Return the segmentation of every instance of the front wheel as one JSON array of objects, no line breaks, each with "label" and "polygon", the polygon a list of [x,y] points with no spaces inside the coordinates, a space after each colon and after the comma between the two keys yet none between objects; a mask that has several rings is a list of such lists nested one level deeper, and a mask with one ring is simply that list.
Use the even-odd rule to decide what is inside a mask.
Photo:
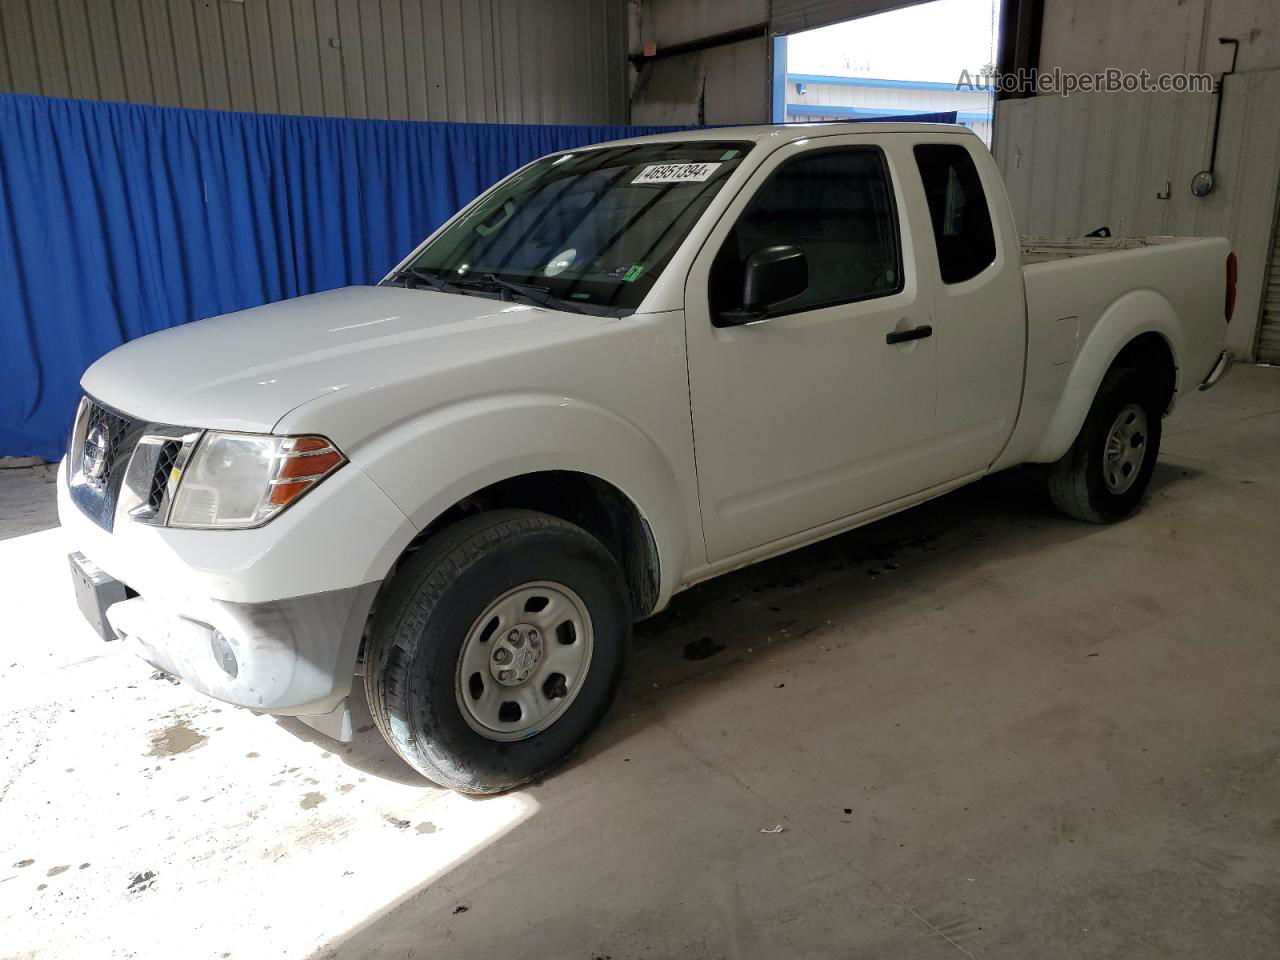
[{"label": "front wheel", "polygon": [[1099,524],[1113,522],[1129,514],[1137,505],[1147,488],[1159,451],[1163,410],[1158,391],[1139,370],[1120,368],[1107,372],[1078,436],[1069,451],[1050,468],[1048,488],[1053,503],[1060,512],[1077,519]]},{"label": "front wheel", "polygon": [[570,523],[533,511],[503,510],[478,514],[445,529],[400,568],[378,610],[366,652],[365,686],[374,720],[390,745],[410,764],[434,782],[467,793],[496,793],[536,778],[563,762],[589,734],[606,710],[619,682],[630,625],[629,601],[618,565],[597,539]]}]

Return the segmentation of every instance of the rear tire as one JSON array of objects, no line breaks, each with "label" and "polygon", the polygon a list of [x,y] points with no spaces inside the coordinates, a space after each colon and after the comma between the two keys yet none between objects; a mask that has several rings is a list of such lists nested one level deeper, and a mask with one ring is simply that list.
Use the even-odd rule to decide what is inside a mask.
[{"label": "rear tire", "polygon": [[1080,520],[1100,524],[1111,523],[1129,514],[1138,504],[1146,490],[1157,459],[1161,437],[1161,422],[1165,405],[1155,384],[1139,370],[1113,367],[1104,378],[1080,432],[1069,451],[1049,469],[1048,490],[1055,507],[1064,514]]},{"label": "rear tire", "polygon": [[497,793],[535,779],[566,761],[607,711],[620,679],[631,620],[627,590],[617,564],[600,542],[578,527],[557,518],[528,510],[498,510],[474,515],[445,529],[400,567],[378,608],[366,652],[365,685],[372,715],[382,735],[403,759],[433,782],[469,794]]}]

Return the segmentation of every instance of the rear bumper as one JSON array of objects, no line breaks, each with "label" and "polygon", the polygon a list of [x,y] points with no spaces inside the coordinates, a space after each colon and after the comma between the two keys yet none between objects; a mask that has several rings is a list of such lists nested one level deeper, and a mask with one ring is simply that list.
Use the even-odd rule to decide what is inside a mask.
[{"label": "rear bumper", "polygon": [[1221,380],[1227,373],[1235,361],[1235,355],[1230,351],[1222,351],[1210,372],[1199,386],[1200,391],[1208,390]]}]

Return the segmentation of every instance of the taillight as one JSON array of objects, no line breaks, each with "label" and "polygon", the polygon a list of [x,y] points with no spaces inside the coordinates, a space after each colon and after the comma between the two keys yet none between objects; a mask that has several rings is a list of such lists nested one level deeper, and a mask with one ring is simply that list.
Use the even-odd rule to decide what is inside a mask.
[{"label": "taillight", "polygon": [[1236,302],[1237,290],[1237,275],[1238,271],[1237,258],[1235,252],[1229,252],[1226,261],[1226,288],[1224,309],[1226,322],[1229,324],[1232,318]]}]

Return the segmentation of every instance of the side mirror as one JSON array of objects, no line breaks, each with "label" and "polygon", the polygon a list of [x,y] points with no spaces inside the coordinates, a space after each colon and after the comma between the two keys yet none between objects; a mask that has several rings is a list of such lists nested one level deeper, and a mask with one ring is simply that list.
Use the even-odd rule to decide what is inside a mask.
[{"label": "side mirror", "polygon": [[764,318],[769,307],[802,293],[809,285],[807,261],[803,251],[792,245],[775,245],[754,250],[748,257],[744,270],[741,308],[722,312],[715,320],[716,326],[731,326],[744,324]]}]

